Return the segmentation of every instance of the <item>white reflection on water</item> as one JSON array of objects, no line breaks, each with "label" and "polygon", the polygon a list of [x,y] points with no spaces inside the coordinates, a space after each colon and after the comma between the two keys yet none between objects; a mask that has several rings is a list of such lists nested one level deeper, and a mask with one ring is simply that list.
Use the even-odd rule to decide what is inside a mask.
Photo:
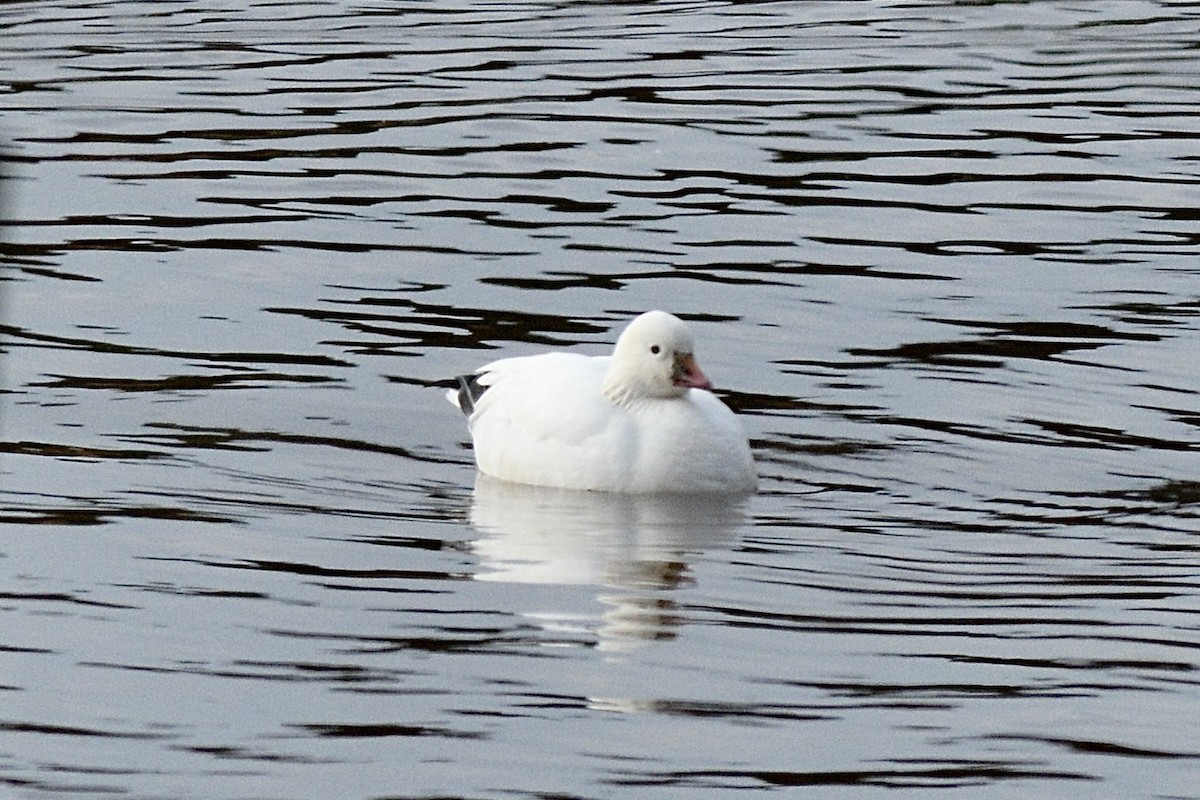
[{"label": "white reflection on water", "polygon": [[[563,490],[506,483],[480,474],[477,479],[469,519],[482,536],[473,545],[482,562],[477,579],[532,584],[593,585],[599,588],[598,599],[608,607],[597,632],[603,649],[620,650],[675,636],[679,621],[668,592],[691,583],[690,558],[705,550],[729,545],[746,522],[745,498],[701,495],[634,495]],[[532,613],[543,627],[587,625],[588,620],[570,619],[553,613]]]}]

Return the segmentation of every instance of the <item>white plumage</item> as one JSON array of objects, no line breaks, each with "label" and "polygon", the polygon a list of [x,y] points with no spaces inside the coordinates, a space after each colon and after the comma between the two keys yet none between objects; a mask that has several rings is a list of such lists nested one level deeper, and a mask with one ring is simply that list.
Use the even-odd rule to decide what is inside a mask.
[{"label": "white plumage", "polygon": [[448,399],[468,416],[477,466],[484,474],[511,482],[564,488],[633,493],[749,492],[755,488],[756,476],[749,445],[734,414],[710,391],[711,385],[694,361],[692,337],[683,321],[663,311],[650,311],[633,320],[619,338],[612,356],[591,357],[563,352],[497,360],[458,380],[461,388],[447,392]]}]

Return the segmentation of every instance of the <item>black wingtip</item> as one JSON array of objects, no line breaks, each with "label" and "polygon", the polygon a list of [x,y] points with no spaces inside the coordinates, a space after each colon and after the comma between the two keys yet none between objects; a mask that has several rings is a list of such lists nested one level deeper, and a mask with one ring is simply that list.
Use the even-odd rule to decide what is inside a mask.
[{"label": "black wingtip", "polygon": [[463,413],[469,416],[474,412],[476,402],[488,388],[479,382],[479,374],[457,376],[459,390],[457,396],[458,404]]}]

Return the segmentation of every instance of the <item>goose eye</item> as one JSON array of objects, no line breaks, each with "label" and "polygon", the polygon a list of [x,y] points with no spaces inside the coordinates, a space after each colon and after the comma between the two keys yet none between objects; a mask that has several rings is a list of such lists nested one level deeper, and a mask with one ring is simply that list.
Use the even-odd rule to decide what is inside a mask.
[{"label": "goose eye", "polygon": [[653,345],[649,348],[651,353],[656,355],[660,353],[661,348],[657,345]]}]

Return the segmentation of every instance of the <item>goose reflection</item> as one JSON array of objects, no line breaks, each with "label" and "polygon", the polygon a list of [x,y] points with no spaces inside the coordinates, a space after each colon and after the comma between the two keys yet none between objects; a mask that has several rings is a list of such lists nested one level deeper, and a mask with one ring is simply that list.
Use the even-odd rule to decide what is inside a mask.
[{"label": "goose reflection", "polygon": [[745,501],[739,497],[687,495],[636,495],[576,491],[522,485],[499,481],[478,474],[469,519],[480,534],[473,547],[482,562],[476,579],[529,584],[592,585],[599,589],[597,597],[608,609],[599,618],[599,648],[624,651],[651,641],[675,638],[680,621],[671,592],[694,583],[689,558],[702,551],[729,543],[745,520]]}]

